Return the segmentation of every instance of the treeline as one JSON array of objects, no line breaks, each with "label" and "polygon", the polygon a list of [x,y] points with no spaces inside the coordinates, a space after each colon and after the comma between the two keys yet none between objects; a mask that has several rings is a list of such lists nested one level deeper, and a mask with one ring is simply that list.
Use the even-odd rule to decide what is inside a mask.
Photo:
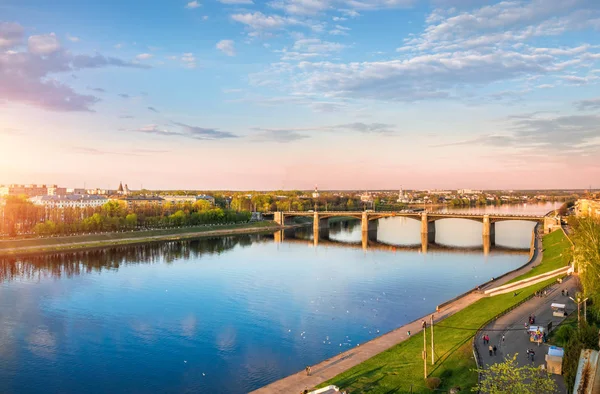
[{"label": "treeline", "polygon": [[[574,263],[579,275],[581,291],[575,294],[573,298],[583,300],[587,297],[587,322],[583,318],[583,312],[581,317],[582,321],[578,324],[564,324],[559,327],[555,335],[558,344],[566,349],[563,364],[563,373],[570,393],[573,389],[581,350],[586,349],[599,350],[598,335],[600,324],[600,282],[598,278],[600,274],[600,218],[580,218],[570,221],[573,235],[572,239],[575,245],[574,250]],[[567,203],[566,208],[571,204]]]},{"label": "treeline", "polygon": [[178,226],[191,226],[209,224],[232,223],[248,222],[251,217],[250,211],[238,211],[211,206],[209,202],[201,200],[194,203],[188,202],[184,203],[142,204],[129,207],[125,202],[117,201],[110,201],[100,207],[80,208],[76,207],[58,208],[51,208],[35,205],[25,198],[10,197],[0,209],[0,233],[10,236],[21,234],[33,233],[39,235],[75,234],[89,232],[130,230],[138,228],[156,228]]}]

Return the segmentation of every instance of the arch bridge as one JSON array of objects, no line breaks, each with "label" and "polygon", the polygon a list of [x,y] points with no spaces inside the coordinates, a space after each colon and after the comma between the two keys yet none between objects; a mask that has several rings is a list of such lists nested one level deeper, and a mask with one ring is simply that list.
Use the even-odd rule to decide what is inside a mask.
[{"label": "arch bridge", "polygon": [[424,243],[435,243],[435,221],[443,219],[464,219],[482,222],[482,234],[484,246],[495,245],[495,223],[502,221],[531,221],[543,225],[544,233],[548,233],[560,225],[560,218],[555,216],[535,215],[498,214],[494,213],[486,214],[440,212],[391,211],[323,211],[305,212],[295,211],[283,212],[273,212],[274,221],[282,226],[290,224],[294,217],[309,217],[313,219],[313,233],[318,234],[320,230],[329,226],[329,219],[333,217],[349,217],[361,220],[361,229],[363,233],[373,232],[377,230],[377,220],[390,217],[403,217],[421,221],[421,237]]}]

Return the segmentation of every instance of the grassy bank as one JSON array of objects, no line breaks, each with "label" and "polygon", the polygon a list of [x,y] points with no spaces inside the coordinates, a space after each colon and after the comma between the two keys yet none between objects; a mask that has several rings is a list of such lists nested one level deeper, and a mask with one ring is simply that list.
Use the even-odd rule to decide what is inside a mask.
[{"label": "grassy bank", "polygon": [[239,224],[204,226],[153,230],[95,234],[60,237],[13,240],[0,241],[0,255],[11,255],[27,253],[56,252],[66,250],[77,250],[100,247],[131,244],[135,244],[165,240],[175,240],[193,238],[205,236],[214,236],[250,232],[265,231],[280,228],[277,224],[271,221],[258,222]]},{"label": "grassy bank", "polygon": [[[429,376],[441,378],[442,384],[440,389],[446,390],[459,385],[465,393],[477,383],[477,374],[473,371],[476,367],[472,351],[472,339],[477,330],[493,318],[529,297],[537,291],[555,282],[555,278],[543,282],[523,289],[515,296],[511,293],[481,299],[437,324],[435,328],[435,346],[436,362],[434,366],[428,365]],[[423,334],[420,333],[386,351],[381,353],[326,382],[322,386],[333,384],[352,393],[402,393],[409,392],[420,393],[430,393],[423,378],[423,362],[421,356],[423,348]],[[550,271],[568,263],[565,254],[569,254],[571,245],[561,230],[543,237],[545,270]],[[532,276],[538,273],[526,273]]]},{"label": "grassy bank", "polygon": [[543,237],[543,254],[541,263],[533,268],[528,272],[513,279],[506,283],[511,283],[545,273],[567,266],[572,260],[572,255],[571,244],[569,240],[565,235],[563,231],[554,231],[553,233],[547,234]]}]

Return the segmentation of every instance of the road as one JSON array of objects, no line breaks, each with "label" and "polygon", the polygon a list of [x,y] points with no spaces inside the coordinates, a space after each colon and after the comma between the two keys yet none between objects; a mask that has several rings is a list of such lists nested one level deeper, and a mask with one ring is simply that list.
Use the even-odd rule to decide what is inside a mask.
[{"label": "road", "polygon": [[[480,337],[476,339],[476,345],[481,356],[484,367],[495,363],[502,362],[505,357],[518,353],[517,359],[520,365],[531,364],[531,360],[527,358],[526,350],[530,348],[534,350],[535,354],[533,365],[539,366],[545,363],[545,358],[549,347],[546,343],[538,345],[529,341],[529,335],[526,334],[525,325],[531,315],[535,315],[535,325],[546,327],[551,321],[554,328],[565,318],[553,316],[550,306],[553,303],[565,304],[568,314],[576,309],[576,304],[567,297],[561,294],[561,290],[568,290],[569,295],[574,295],[577,290],[577,278],[571,275],[561,284],[557,284],[550,288],[545,297],[535,297],[488,325],[482,331]],[[484,345],[481,335],[488,334],[490,338],[490,345],[497,345],[497,353],[494,357],[489,355],[488,344]],[[560,394],[566,392],[563,376],[557,375],[553,376],[559,387]],[[502,335],[506,336],[502,342]]]}]

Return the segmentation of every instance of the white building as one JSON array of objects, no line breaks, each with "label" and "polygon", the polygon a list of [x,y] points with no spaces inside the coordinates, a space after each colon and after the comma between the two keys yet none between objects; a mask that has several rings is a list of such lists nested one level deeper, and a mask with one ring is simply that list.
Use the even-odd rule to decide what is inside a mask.
[{"label": "white building", "polygon": [[48,208],[80,208],[99,207],[107,203],[108,199],[106,197],[94,195],[80,195],[74,194],[72,195],[54,195],[38,196],[30,198],[30,201],[37,205],[42,205]]}]

